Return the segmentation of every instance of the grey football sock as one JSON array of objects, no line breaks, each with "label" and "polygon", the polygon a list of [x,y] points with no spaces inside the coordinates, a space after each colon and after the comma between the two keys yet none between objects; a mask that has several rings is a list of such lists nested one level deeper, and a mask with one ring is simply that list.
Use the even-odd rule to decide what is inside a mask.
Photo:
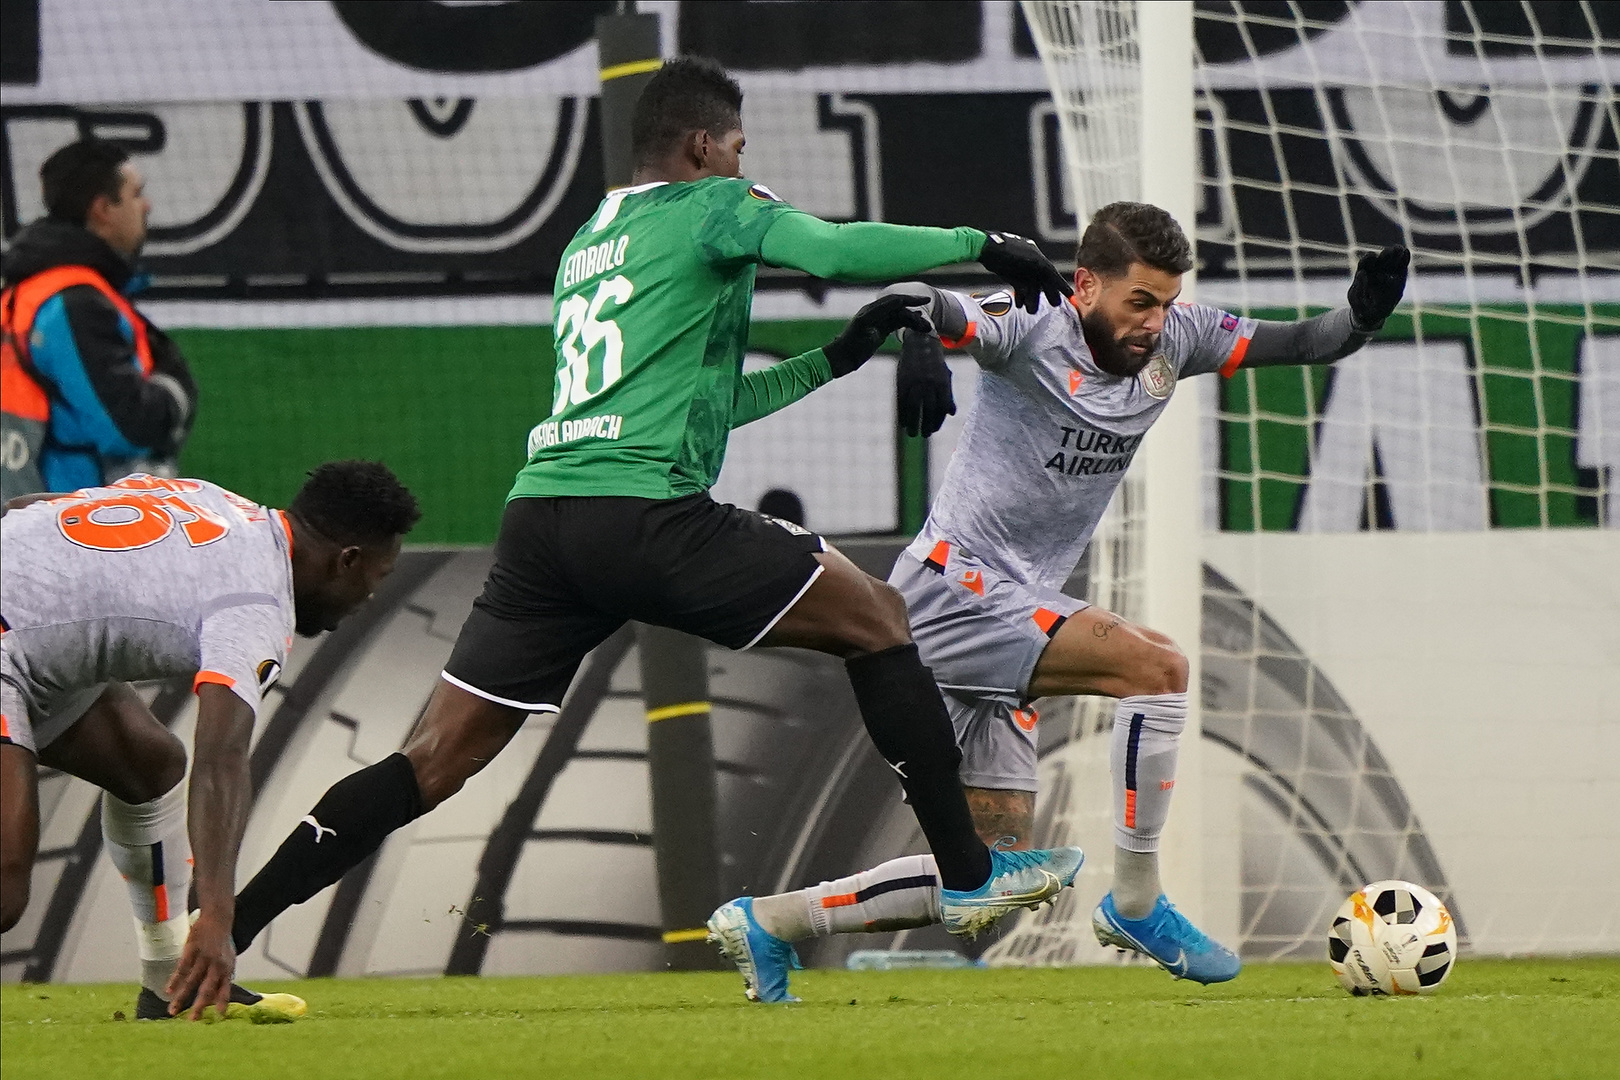
[{"label": "grey football sock", "polygon": [[1136,852],[1116,847],[1112,890],[1115,906],[1121,916],[1128,919],[1142,919],[1151,911],[1158,896],[1162,893],[1157,852]]}]

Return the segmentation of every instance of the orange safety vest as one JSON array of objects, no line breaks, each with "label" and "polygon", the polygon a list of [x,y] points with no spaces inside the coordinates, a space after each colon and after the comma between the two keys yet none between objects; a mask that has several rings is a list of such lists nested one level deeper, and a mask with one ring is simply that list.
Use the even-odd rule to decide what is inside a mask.
[{"label": "orange safety vest", "polygon": [[144,374],[152,373],[153,362],[145,323],[127,299],[100,274],[87,266],[63,265],[31,276],[0,292],[0,484],[5,499],[43,490],[39,459],[44,447],[51,408],[50,391],[41,381],[28,356],[28,342],[38,310],[48,300],[69,287],[85,285],[98,289],[132,327],[135,357]]}]

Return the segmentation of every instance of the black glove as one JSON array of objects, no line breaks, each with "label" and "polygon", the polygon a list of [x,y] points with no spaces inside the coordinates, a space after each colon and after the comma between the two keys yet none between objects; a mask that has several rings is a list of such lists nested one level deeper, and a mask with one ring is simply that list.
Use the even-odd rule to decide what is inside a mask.
[{"label": "black glove", "polygon": [[1356,273],[1348,292],[1348,303],[1352,313],[1352,325],[1361,333],[1379,330],[1402,298],[1407,277],[1411,254],[1406,246],[1393,246],[1365,255],[1359,260]]},{"label": "black glove", "polygon": [[950,369],[945,359],[942,345],[936,334],[925,332],[908,332],[901,335],[901,351],[897,375],[897,396],[899,423],[908,435],[929,437],[941,428],[947,415],[954,415],[957,411],[952,392]]},{"label": "black glove", "polygon": [[1073,295],[1072,284],[1061,275],[1031,240],[1012,233],[990,232],[978,258],[983,267],[1013,287],[1015,303],[1030,313],[1035,313],[1042,293],[1054,305],[1061,303],[1064,297]]},{"label": "black glove", "polygon": [[883,296],[861,308],[841,333],[823,348],[834,377],[838,378],[855,371],[871,357],[892,333],[904,327],[925,332],[931,327],[919,308],[931,304],[933,297],[891,294]]}]

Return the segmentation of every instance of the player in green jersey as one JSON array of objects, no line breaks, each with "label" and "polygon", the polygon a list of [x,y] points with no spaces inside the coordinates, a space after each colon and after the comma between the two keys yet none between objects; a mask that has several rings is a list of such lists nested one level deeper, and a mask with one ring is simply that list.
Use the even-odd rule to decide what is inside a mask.
[{"label": "player in green jersey", "polygon": [[[939,865],[946,925],[973,934],[1015,907],[1038,905],[1074,879],[1080,852],[990,852],[977,836],[956,772],[961,758],[942,699],[911,638],[901,597],[804,529],[710,499],[730,428],[799,395],[803,387],[857,370],[895,329],[927,326],[906,296],[889,296],[863,309],[834,341],[765,372],[742,376],[755,271],[763,263],[851,281],[891,279],[974,258],[1009,282],[1032,311],[1043,292],[1056,303],[1070,288],[1031,242],[1011,235],[866,223],[832,225],[796,210],[741,175],[741,90],[713,62],[686,58],[666,64],[645,89],[633,118],[634,186],[611,192],[564,252],[555,287],[556,371],[552,414],[529,433],[529,457],[509,496],[489,576],[418,727],[402,751],[334,785],[238,898],[235,937],[240,949],[277,913],[314,895],[373,852],[388,834],[451,796],[505,746],[531,712],[556,712],[582,658],[628,620],[673,627],[729,647],[798,646],[843,657],[867,731],[898,775]],[[775,947],[745,924],[728,950]]]}]

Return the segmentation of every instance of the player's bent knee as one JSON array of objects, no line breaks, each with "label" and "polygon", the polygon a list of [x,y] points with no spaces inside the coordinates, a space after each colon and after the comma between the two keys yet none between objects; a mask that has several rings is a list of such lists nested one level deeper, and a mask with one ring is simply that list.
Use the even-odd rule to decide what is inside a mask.
[{"label": "player's bent knee", "polygon": [[884,618],[882,630],[890,640],[890,645],[902,645],[911,642],[909,615],[903,595],[894,587],[885,582],[874,581],[874,590],[878,606]]},{"label": "player's bent knee", "polygon": [[165,731],[164,744],[157,755],[156,767],[153,771],[151,792],[147,796],[147,802],[166,794],[184,779],[187,766],[187,753],[185,745],[172,731]]},{"label": "player's bent knee", "polygon": [[1186,693],[1189,685],[1190,665],[1185,654],[1166,637],[1161,645],[1156,642],[1144,662],[1141,679],[1144,688],[1137,693],[1153,695]]},{"label": "player's bent knee", "polygon": [[862,652],[871,653],[908,644],[912,641],[904,598],[895,587],[871,578],[868,583],[870,600],[868,609],[850,623],[851,644]]}]

